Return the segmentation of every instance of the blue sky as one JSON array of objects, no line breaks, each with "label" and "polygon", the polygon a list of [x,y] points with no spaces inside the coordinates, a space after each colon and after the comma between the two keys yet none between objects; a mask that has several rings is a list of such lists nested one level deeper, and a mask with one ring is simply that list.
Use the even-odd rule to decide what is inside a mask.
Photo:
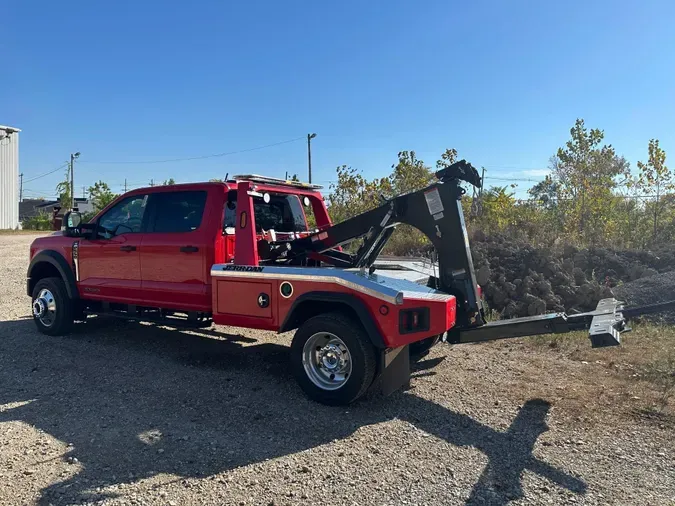
[{"label": "blue sky", "polygon": [[[335,177],[335,166],[345,164],[361,169],[369,177],[386,175],[400,150],[413,150],[431,166],[445,148],[453,147],[477,167],[485,166],[490,177],[540,178],[550,156],[566,141],[576,117],[584,117],[588,126],[605,129],[606,139],[633,164],[646,158],[648,139],[659,138],[664,149],[675,157],[675,47],[675,1],[456,2],[446,1],[299,2],[145,1],[96,2],[81,0],[54,2],[42,1],[7,3],[0,15],[2,91],[0,98],[0,123],[21,128],[21,169],[27,180],[59,166],[74,150],[83,152],[76,167],[76,188],[103,179],[119,192],[126,177],[130,188],[171,177],[183,182],[250,172],[283,177],[286,171],[306,177],[306,142],[302,140],[223,157],[158,164],[108,164],[104,161],[146,162],[244,150],[318,133],[312,144],[314,180],[326,184]],[[51,196],[60,172],[26,183],[26,196]]]}]

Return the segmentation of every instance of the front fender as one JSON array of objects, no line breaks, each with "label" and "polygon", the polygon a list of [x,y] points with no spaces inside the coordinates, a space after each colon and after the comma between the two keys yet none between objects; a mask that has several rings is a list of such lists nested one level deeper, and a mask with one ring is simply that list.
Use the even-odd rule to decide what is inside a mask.
[{"label": "front fender", "polygon": [[35,255],[29,265],[27,273],[27,294],[32,297],[32,290],[38,280],[45,276],[40,276],[41,265],[47,264],[56,270],[64,281],[69,298],[74,299],[80,298],[74,273],[71,267],[64,257],[58,252],[51,250],[43,250]]}]

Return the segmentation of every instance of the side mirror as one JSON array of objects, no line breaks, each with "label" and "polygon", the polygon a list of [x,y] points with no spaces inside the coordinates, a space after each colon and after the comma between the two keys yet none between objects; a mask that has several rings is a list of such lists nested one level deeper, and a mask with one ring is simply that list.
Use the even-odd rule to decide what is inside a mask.
[{"label": "side mirror", "polygon": [[82,218],[80,212],[76,211],[68,211],[64,217],[63,222],[65,226],[65,235],[70,236],[78,236],[80,233],[80,226],[82,223]]},{"label": "side mirror", "polygon": [[79,228],[82,221],[81,215],[79,211],[71,211],[67,213],[66,223],[68,228]]}]

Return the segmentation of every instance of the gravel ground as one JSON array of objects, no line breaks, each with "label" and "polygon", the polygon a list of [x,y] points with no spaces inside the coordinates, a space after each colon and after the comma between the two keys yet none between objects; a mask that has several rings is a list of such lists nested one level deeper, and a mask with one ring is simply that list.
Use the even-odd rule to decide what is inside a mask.
[{"label": "gravel ground", "polygon": [[308,401],[294,384],[288,370],[287,349],[291,336],[225,327],[189,332],[94,318],[67,337],[49,338],[36,332],[25,293],[25,272],[31,235],[0,236],[0,272],[4,273],[0,302],[0,504],[140,504],[163,505],[204,504],[348,504],[675,504],[675,425],[631,416],[631,404],[617,393],[605,366],[568,359],[547,349],[536,350],[521,341],[452,347],[439,345],[416,367],[410,390],[384,398],[373,396],[347,409],[325,407]]}]

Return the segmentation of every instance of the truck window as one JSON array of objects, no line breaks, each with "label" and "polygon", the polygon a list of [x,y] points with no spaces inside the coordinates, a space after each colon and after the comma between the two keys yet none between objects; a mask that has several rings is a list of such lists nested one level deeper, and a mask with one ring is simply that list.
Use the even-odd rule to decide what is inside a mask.
[{"label": "truck window", "polygon": [[137,233],[141,231],[143,217],[146,207],[148,195],[137,195],[126,198],[115,205],[99,218],[98,223],[98,236],[105,238],[109,238],[126,233]]},{"label": "truck window", "polygon": [[154,223],[149,230],[155,233],[179,233],[190,232],[198,229],[201,223],[206,201],[207,191],[179,191],[177,192],[161,192],[153,195],[155,214]]},{"label": "truck window", "polygon": [[[266,204],[261,197],[253,197],[254,212],[257,232],[273,229],[277,232],[300,232],[308,230],[305,222],[305,218],[299,198],[295,195],[270,194],[270,202]],[[224,215],[224,228],[235,227],[236,217],[236,191],[231,191],[228,196],[231,205],[226,204]]]}]

